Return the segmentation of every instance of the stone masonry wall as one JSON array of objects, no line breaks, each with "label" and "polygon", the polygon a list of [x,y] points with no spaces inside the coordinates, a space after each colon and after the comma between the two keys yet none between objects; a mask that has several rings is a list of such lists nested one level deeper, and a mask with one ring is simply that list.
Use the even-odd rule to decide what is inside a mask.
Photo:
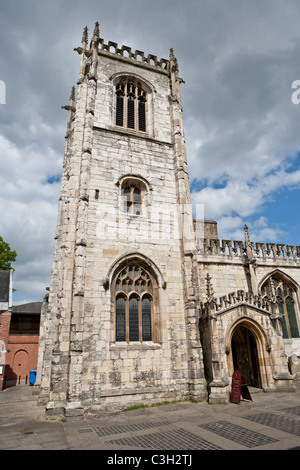
[{"label": "stone masonry wall", "polygon": [[[174,152],[171,142],[171,121],[168,97],[169,89],[168,75],[124,63],[121,68],[119,62],[100,55],[98,69],[98,90],[95,105],[95,116],[89,188],[89,202],[86,259],[85,294],[85,315],[83,329],[84,352],[82,382],[82,402],[106,407],[119,406],[123,403],[138,403],[142,400],[150,401],[187,396],[188,367],[187,344],[182,279],[181,259],[176,184],[174,169]],[[131,253],[139,253],[157,266],[167,287],[159,286],[159,304],[160,320],[158,325],[160,341],[141,344],[115,344],[114,317],[110,288],[104,289],[103,284],[111,267],[116,260]],[[114,91],[112,79],[117,72],[124,74],[139,75],[149,86],[148,114],[149,132],[143,136],[114,127]],[[144,197],[141,217],[124,214],[119,179],[126,175],[134,175],[146,181],[150,189]],[[100,197],[95,200],[95,192],[98,188]]]},{"label": "stone masonry wall", "polygon": [[[185,386],[187,376],[186,330],[182,286],[180,248],[179,244],[175,185],[172,149],[167,145],[127,136],[108,133],[103,130],[95,130],[90,183],[90,202],[89,206],[86,261],[84,338],[85,354],[83,381],[83,396],[90,397],[92,388],[95,399],[107,395],[119,394],[120,387],[126,396],[130,391],[136,398],[137,390],[142,391],[144,387],[151,388],[151,394],[157,394],[162,390],[170,396],[186,393]],[[120,345],[114,342],[114,313],[111,307],[111,291],[102,286],[113,263],[118,259],[131,253],[139,253],[151,260],[159,269],[167,286],[164,290],[161,284],[159,290],[160,332],[161,342],[153,344]],[[121,198],[121,189],[117,182],[125,174],[139,174],[151,184],[152,190],[146,195],[141,216],[132,216],[124,213]],[[94,193],[95,188],[100,188],[99,199],[95,200]],[[172,212],[172,222],[168,217]],[[178,390],[172,394],[172,388]]]},{"label": "stone masonry wall", "polygon": [[[200,291],[201,298],[205,299],[207,294],[206,287],[206,275],[210,274],[214,296],[220,300],[223,296],[222,307],[234,308],[235,304],[232,300],[232,295],[236,298],[239,290],[246,292],[253,292],[254,297],[260,293],[260,289],[267,276],[276,272],[286,276],[292,282],[295,287],[298,303],[294,305],[300,327],[300,314],[299,310],[300,300],[300,266],[299,247],[281,245],[277,244],[251,243],[249,250],[244,242],[225,240],[207,240],[198,243],[198,255],[197,253]],[[274,342],[273,354],[278,354],[278,361],[283,352],[280,347],[284,348],[286,357],[289,358],[290,368],[293,374],[299,375],[300,338],[284,339],[278,346]],[[227,330],[233,321],[227,316]],[[252,268],[249,272],[249,261]],[[256,305],[260,308],[259,301]],[[239,301],[235,300],[237,306]]]}]

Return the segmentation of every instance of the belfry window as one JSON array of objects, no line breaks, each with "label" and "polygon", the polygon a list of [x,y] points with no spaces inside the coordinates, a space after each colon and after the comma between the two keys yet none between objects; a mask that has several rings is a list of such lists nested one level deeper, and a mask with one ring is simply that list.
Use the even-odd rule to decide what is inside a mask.
[{"label": "belfry window", "polygon": [[146,132],[146,109],[147,93],[142,87],[142,83],[135,79],[126,77],[121,79],[116,86],[116,117],[115,121],[116,125],[130,129],[134,129],[139,131]]},{"label": "belfry window", "polygon": [[115,337],[117,342],[124,341],[130,342],[137,341],[143,342],[152,340],[153,318],[153,281],[149,273],[141,266],[137,264],[129,264],[122,269],[117,276],[114,285],[115,307]]},{"label": "belfry window", "polygon": [[262,294],[270,303],[271,307],[271,311],[274,316],[279,313],[281,320],[281,325],[283,336],[283,338],[300,338],[297,316],[298,304],[296,291],[292,285],[284,280],[278,275],[271,275],[262,286]]}]

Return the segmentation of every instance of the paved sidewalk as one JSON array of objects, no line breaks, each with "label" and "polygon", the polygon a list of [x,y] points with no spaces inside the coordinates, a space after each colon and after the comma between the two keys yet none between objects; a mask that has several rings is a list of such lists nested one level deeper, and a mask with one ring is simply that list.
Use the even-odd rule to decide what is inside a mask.
[{"label": "paved sidewalk", "polygon": [[131,451],[132,455],[139,450],[164,451],[171,450],[182,451],[209,450],[300,450],[300,384],[298,384],[298,391],[294,393],[266,393],[250,388],[253,402],[242,400],[240,405],[233,404],[223,405],[210,405],[206,403],[194,403],[186,402],[152,407],[117,413],[100,413],[82,418],[67,418],[66,422],[46,419],[44,415],[44,408],[37,405],[36,397],[33,393],[33,387],[22,385],[8,388],[0,392],[0,450],[86,450]]}]

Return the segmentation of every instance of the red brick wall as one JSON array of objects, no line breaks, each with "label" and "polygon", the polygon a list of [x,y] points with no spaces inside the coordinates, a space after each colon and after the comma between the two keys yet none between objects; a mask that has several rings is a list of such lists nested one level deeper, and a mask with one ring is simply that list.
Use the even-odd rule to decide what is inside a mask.
[{"label": "red brick wall", "polygon": [[6,385],[14,385],[19,383],[25,383],[27,376],[27,383],[29,383],[30,370],[37,369],[39,337],[38,335],[9,335],[11,316],[11,312],[7,311],[0,313],[0,340],[4,341],[6,349],[6,358],[5,365],[3,369],[3,374],[0,374],[0,390],[2,390],[6,380]]},{"label": "red brick wall", "polygon": [[7,385],[14,385],[14,383],[24,383],[27,376],[27,383],[29,383],[29,379],[30,371],[37,368],[39,338],[38,335],[9,335],[8,340],[8,350],[6,360],[7,365],[6,366],[5,374]]}]

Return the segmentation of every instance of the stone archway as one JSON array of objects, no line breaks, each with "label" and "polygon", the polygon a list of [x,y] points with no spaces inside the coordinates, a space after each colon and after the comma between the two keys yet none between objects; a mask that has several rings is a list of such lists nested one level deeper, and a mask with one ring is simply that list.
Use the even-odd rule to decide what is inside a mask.
[{"label": "stone archway", "polygon": [[23,350],[19,350],[15,353],[13,361],[13,373],[16,375],[17,379],[21,379],[21,380],[25,379],[29,372],[27,367],[28,363],[28,355],[27,351]]},{"label": "stone archway", "polygon": [[260,367],[259,369],[258,353],[256,340],[253,334],[249,328],[243,324],[239,324],[235,329],[232,335],[231,342],[232,358],[234,370],[239,370],[245,378],[247,384],[257,388],[261,388]]},{"label": "stone archway", "polygon": [[266,335],[258,324],[254,320],[244,317],[231,326],[227,339],[228,349],[230,353],[228,357],[228,365],[230,376],[237,369],[241,371],[245,378],[248,385],[259,388],[268,389],[270,388],[274,371],[270,355],[268,351],[268,340]]}]

